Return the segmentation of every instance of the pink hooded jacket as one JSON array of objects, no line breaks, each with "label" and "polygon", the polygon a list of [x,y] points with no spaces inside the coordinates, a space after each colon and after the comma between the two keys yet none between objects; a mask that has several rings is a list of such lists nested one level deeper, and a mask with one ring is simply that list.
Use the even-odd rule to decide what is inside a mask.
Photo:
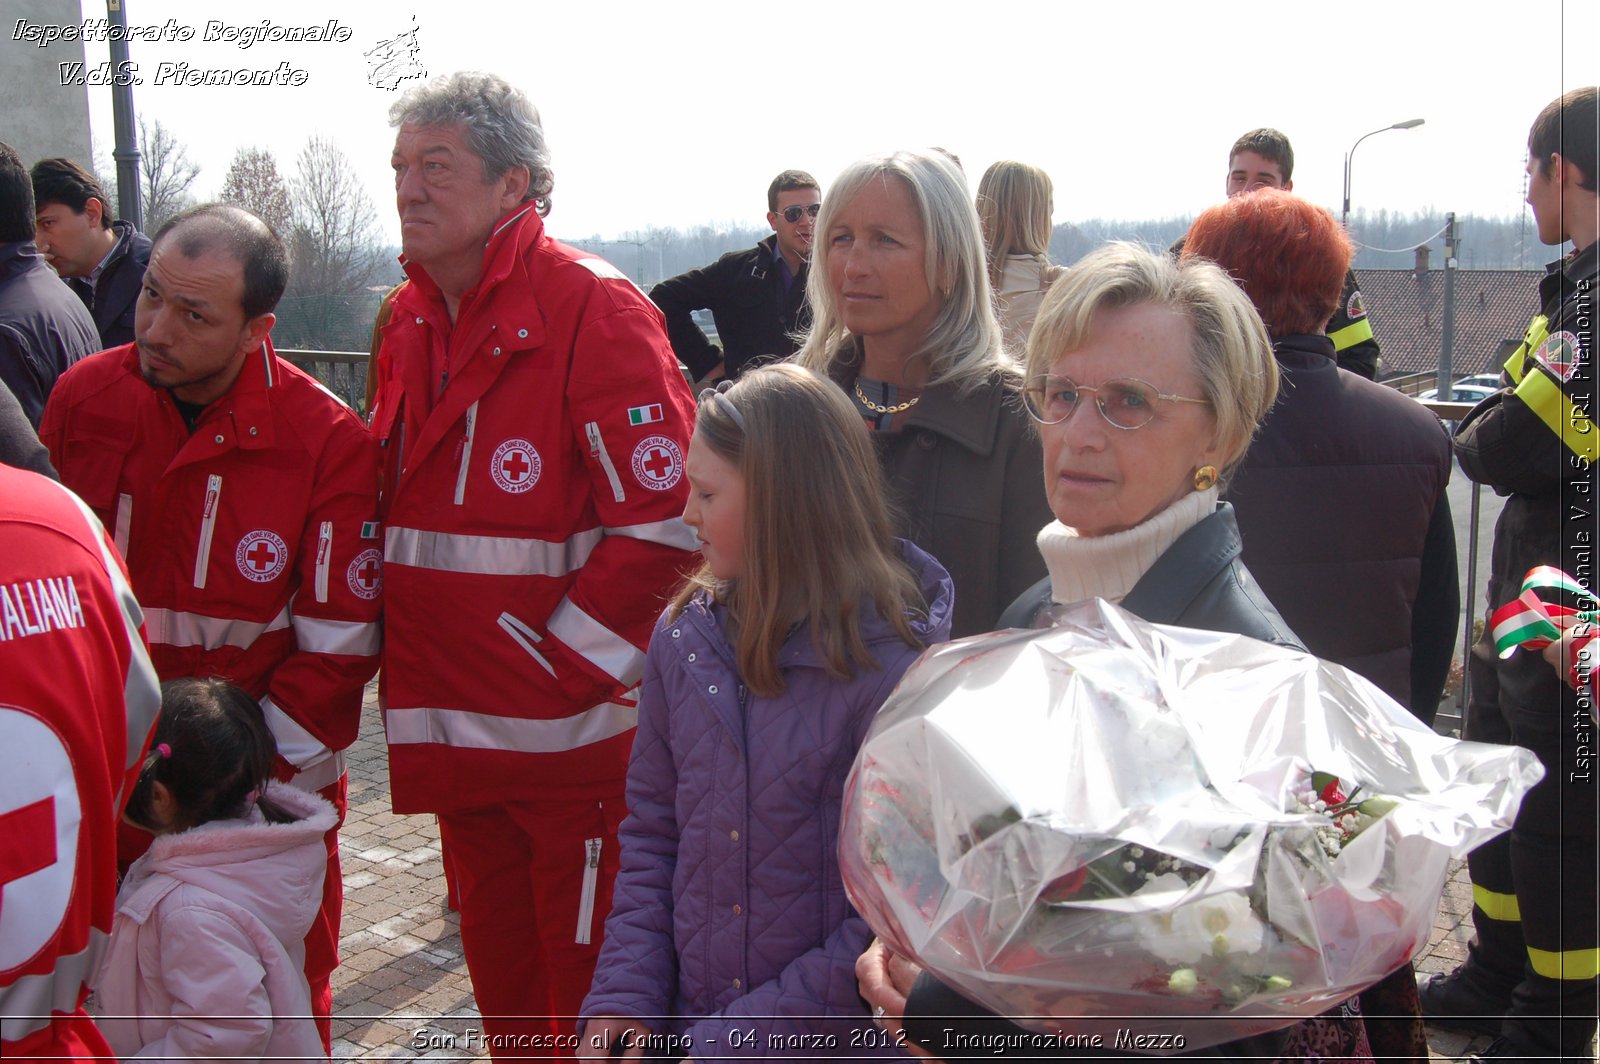
[{"label": "pink hooded jacket", "polygon": [[254,808],[248,819],[214,821],[186,831],[157,837],[148,852],[132,865],[121,888],[110,945],[94,982],[96,1019],[114,1051],[122,1058],[204,1060],[247,1058],[327,1060],[310,1015],[309,993],[303,972],[304,938],[320,906],[326,858],[323,836],[337,821],[333,807],[321,798],[285,784],[271,784],[268,796],[301,819],[285,824],[268,824]]}]

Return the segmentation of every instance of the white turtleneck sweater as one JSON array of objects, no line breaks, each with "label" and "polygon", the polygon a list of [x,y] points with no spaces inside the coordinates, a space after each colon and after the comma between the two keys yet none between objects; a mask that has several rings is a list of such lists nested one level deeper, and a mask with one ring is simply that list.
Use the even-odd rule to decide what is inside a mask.
[{"label": "white turtleneck sweater", "polygon": [[1066,604],[1097,597],[1119,603],[1162,554],[1166,552],[1180,536],[1215,511],[1220,489],[1214,487],[1186,495],[1140,524],[1123,532],[1088,538],[1055,520],[1038,533],[1037,545],[1047,565],[1052,587],[1052,602]]}]

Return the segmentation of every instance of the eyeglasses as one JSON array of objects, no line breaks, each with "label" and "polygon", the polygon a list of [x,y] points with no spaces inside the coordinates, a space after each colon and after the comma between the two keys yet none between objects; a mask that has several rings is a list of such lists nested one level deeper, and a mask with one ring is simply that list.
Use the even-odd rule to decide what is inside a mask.
[{"label": "eyeglasses", "polygon": [[804,215],[815,219],[819,213],[821,204],[819,202],[806,205],[792,205],[785,208],[780,215],[790,224],[797,224]]},{"label": "eyeglasses", "polygon": [[1095,405],[1106,422],[1121,430],[1133,430],[1143,427],[1154,418],[1156,402],[1161,401],[1209,404],[1209,400],[1162,393],[1146,381],[1131,378],[1111,379],[1096,387],[1081,386],[1067,377],[1042,376],[1031,379],[1022,392],[1029,415],[1042,424],[1053,425],[1064,422],[1073,414],[1083,393],[1095,393]]}]

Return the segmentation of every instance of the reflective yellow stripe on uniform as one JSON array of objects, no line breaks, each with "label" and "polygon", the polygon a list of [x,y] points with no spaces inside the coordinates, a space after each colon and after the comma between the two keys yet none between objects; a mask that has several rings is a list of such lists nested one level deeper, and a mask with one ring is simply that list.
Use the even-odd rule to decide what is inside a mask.
[{"label": "reflective yellow stripe on uniform", "polygon": [[1528,406],[1550,430],[1559,436],[1567,449],[1591,462],[1600,459],[1600,441],[1590,418],[1575,407],[1571,399],[1548,374],[1530,369],[1515,387],[1514,394]]},{"label": "reflective yellow stripe on uniform", "polygon": [[1595,948],[1560,951],[1548,951],[1527,947],[1530,963],[1537,974],[1550,979],[1580,981],[1592,980],[1600,976],[1600,949]]},{"label": "reflective yellow stripe on uniform", "polygon": [[1537,315],[1530,324],[1521,345],[1508,359],[1504,368],[1513,385],[1515,395],[1553,432],[1560,438],[1569,450],[1591,462],[1600,461],[1600,439],[1590,418],[1575,407],[1571,399],[1549,373],[1530,369],[1529,356],[1544,346],[1549,337],[1547,316]]},{"label": "reflective yellow stripe on uniform", "polygon": [[1492,919],[1510,922],[1520,922],[1520,911],[1518,901],[1515,895],[1492,892],[1481,886],[1473,884],[1473,901],[1477,908]]},{"label": "reflective yellow stripe on uniform", "polygon": [[1374,335],[1370,319],[1364,317],[1328,334],[1336,350],[1341,352],[1360,343],[1372,340]]},{"label": "reflective yellow stripe on uniform", "polygon": [[1522,344],[1507,360],[1503,367],[1514,387],[1520,383],[1525,372],[1527,355],[1541,344],[1548,335],[1548,318],[1542,314],[1533,318],[1527,329]]}]

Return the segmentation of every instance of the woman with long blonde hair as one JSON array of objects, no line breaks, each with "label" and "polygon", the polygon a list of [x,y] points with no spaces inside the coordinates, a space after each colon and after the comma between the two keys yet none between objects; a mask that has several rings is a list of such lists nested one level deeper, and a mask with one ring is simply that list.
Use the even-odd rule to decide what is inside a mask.
[{"label": "woman with long blonde hair", "polygon": [[1012,160],[1002,160],[990,166],[980,181],[975,205],[982,228],[990,283],[994,291],[1006,349],[1020,358],[1045,293],[1065,268],[1052,265],[1047,258],[1052,231],[1053,185],[1048,174],[1035,166]]},{"label": "woman with long blonde hair", "polygon": [[902,151],[853,162],[832,184],[819,216],[808,291],[814,322],[796,359],[801,365],[832,378],[846,392],[870,430],[888,485],[896,532],[932,553],[950,572],[957,589],[953,633],[958,636],[991,630],[1005,605],[1045,573],[1032,539],[1049,514],[1039,489],[1040,446],[1019,399],[1020,375],[1003,347],[984,261],[981,230],[962,173],[949,158],[934,151]]}]

